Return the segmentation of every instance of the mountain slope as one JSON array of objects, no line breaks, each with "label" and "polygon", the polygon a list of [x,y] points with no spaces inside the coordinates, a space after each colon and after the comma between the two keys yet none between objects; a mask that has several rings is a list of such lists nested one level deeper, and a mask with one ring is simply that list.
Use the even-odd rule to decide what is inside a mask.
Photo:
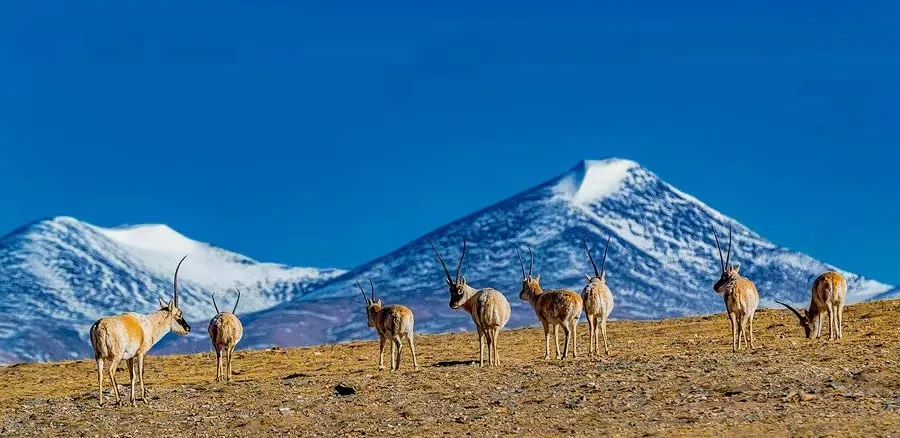
[{"label": "mountain slope", "polygon": [[209,294],[217,291],[219,303],[229,307],[235,298],[230,288],[239,287],[242,292],[240,310],[247,312],[262,310],[295,297],[316,284],[339,275],[345,271],[330,269],[296,268],[258,262],[243,256],[191,240],[163,225],[148,225],[111,229],[93,226],[68,217],[58,217],[29,224],[0,239],[0,341],[0,363],[85,357],[91,352],[87,337],[88,327],[98,318],[127,311],[151,312],[159,308],[157,298],[171,299],[173,271],[179,259],[189,253],[180,273],[183,307],[188,319],[197,329],[192,336],[198,338],[205,336],[205,321],[214,313]]},{"label": "mountain slope", "polygon": [[[711,228],[725,239],[729,225],[734,227],[734,262],[742,264],[742,273],[754,281],[762,294],[762,307],[772,307],[775,299],[796,303],[808,303],[809,286],[817,274],[835,267],[773,244],[749,229],[659,179],[655,174],[628,160],[584,161],[559,177],[450,224],[323,285],[311,293],[259,313],[246,316],[245,346],[306,345],[374,337],[373,331],[367,327],[355,278],[372,277],[386,303],[403,303],[415,310],[417,331],[431,333],[474,329],[468,314],[448,308],[448,295],[441,270],[427,241],[434,240],[454,269],[463,237],[469,238],[469,251],[463,272],[473,287],[495,287],[505,293],[514,308],[509,327],[532,325],[538,322],[529,306],[517,298],[522,280],[514,248],[534,247],[537,258],[535,273],[540,274],[545,288],[570,288],[580,292],[585,283],[583,274],[591,269],[580,240],[584,236],[597,247],[595,255],[599,260],[606,235],[613,235],[607,266],[609,281],[617,302],[612,317],[619,319],[649,319],[714,313],[723,309],[722,298],[710,289],[718,276],[718,261]],[[850,286],[850,302],[860,302],[889,290],[889,286],[846,272]]]}]

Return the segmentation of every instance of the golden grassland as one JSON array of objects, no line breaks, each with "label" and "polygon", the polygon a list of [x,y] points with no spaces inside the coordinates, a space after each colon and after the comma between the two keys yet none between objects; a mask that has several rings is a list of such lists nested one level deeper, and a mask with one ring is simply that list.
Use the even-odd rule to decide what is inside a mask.
[{"label": "golden grassland", "polygon": [[[723,315],[652,322],[613,321],[609,326],[612,354],[592,361],[587,355],[587,329],[579,326],[580,355],[577,359],[544,361],[542,332],[533,328],[502,332],[499,345],[503,367],[481,369],[469,363],[477,357],[476,337],[471,333],[417,337],[420,368],[414,371],[406,354],[399,372],[376,370],[377,342],[364,342],[287,350],[243,351],[235,354],[235,380],[232,384],[216,383],[214,354],[147,358],[148,405],[98,407],[94,364],[89,361],[22,365],[0,368],[0,436],[150,436],[254,436],[511,435],[682,435],[839,435],[900,436],[900,300],[847,307],[843,341],[807,340],[788,311],[759,311],[755,325],[758,343],[756,350],[732,353],[729,323]],[[339,382],[356,387],[356,395],[338,396],[333,389]],[[128,379],[120,370],[119,384]]]}]

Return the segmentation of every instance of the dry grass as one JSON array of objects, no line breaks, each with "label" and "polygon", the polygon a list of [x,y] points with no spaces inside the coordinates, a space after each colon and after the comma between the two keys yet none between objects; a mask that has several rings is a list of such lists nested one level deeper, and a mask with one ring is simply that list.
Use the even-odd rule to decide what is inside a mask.
[{"label": "dry grass", "polygon": [[[473,333],[418,337],[421,368],[413,371],[406,355],[400,372],[376,371],[376,344],[371,342],[288,350],[241,352],[235,355],[236,383],[214,384],[215,363],[213,354],[148,358],[146,374],[151,404],[145,407],[98,407],[93,364],[87,361],[0,367],[0,436],[92,435],[158,436],[379,435],[587,435],[799,435],[900,435],[900,327],[900,300],[849,307],[845,314],[845,339],[835,342],[806,340],[787,311],[763,311],[757,314],[757,350],[732,354],[728,322],[722,315],[647,323],[615,322],[610,325],[612,356],[595,362],[586,357],[587,329],[579,327],[581,357],[568,362],[543,361],[542,334],[532,329],[503,332],[498,345],[504,364],[500,369],[480,369],[472,365],[436,366],[439,361],[471,361],[478,352]],[[334,385],[343,382],[356,386],[358,394],[345,397],[334,395]]]}]

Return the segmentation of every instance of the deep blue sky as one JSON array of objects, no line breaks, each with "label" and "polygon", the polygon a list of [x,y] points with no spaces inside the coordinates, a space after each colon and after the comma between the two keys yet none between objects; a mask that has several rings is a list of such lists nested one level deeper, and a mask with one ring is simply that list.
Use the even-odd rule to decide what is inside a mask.
[{"label": "deep blue sky", "polygon": [[422,2],[375,8],[366,2],[317,7],[308,2],[243,2],[81,5],[4,1],[0,11],[0,230],[5,232],[42,216],[71,215],[102,226],[162,221],[189,236],[264,260],[301,265],[351,267],[393,249],[430,230],[564,172],[581,159],[617,156],[634,159],[669,181],[776,242],[883,281],[900,284],[897,268],[900,166],[900,15],[896,2],[815,1],[753,6],[720,2],[620,2],[615,6],[538,6],[523,2],[447,6]]}]

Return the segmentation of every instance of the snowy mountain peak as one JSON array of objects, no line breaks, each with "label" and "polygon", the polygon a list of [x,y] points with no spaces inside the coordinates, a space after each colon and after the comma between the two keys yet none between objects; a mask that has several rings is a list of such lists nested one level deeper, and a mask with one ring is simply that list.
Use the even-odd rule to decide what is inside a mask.
[{"label": "snowy mountain peak", "polygon": [[147,224],[109,228],[93,227],[98,231],[112,240],[129,247],[149,251],[183,254],[188,254],[201,244],[182,235],[167,225],[161,224]]},{"label": "snowy mountain peak", "polygon": [[628,176],[629,171],[640,166],[635,161],[613,158],[601,160],[586,160],[581,162],[564,175],[560,177],[553,189],[557,196],[570,201],[576,205],[582,205],[591,204],[602,200],[620,189]]}]

